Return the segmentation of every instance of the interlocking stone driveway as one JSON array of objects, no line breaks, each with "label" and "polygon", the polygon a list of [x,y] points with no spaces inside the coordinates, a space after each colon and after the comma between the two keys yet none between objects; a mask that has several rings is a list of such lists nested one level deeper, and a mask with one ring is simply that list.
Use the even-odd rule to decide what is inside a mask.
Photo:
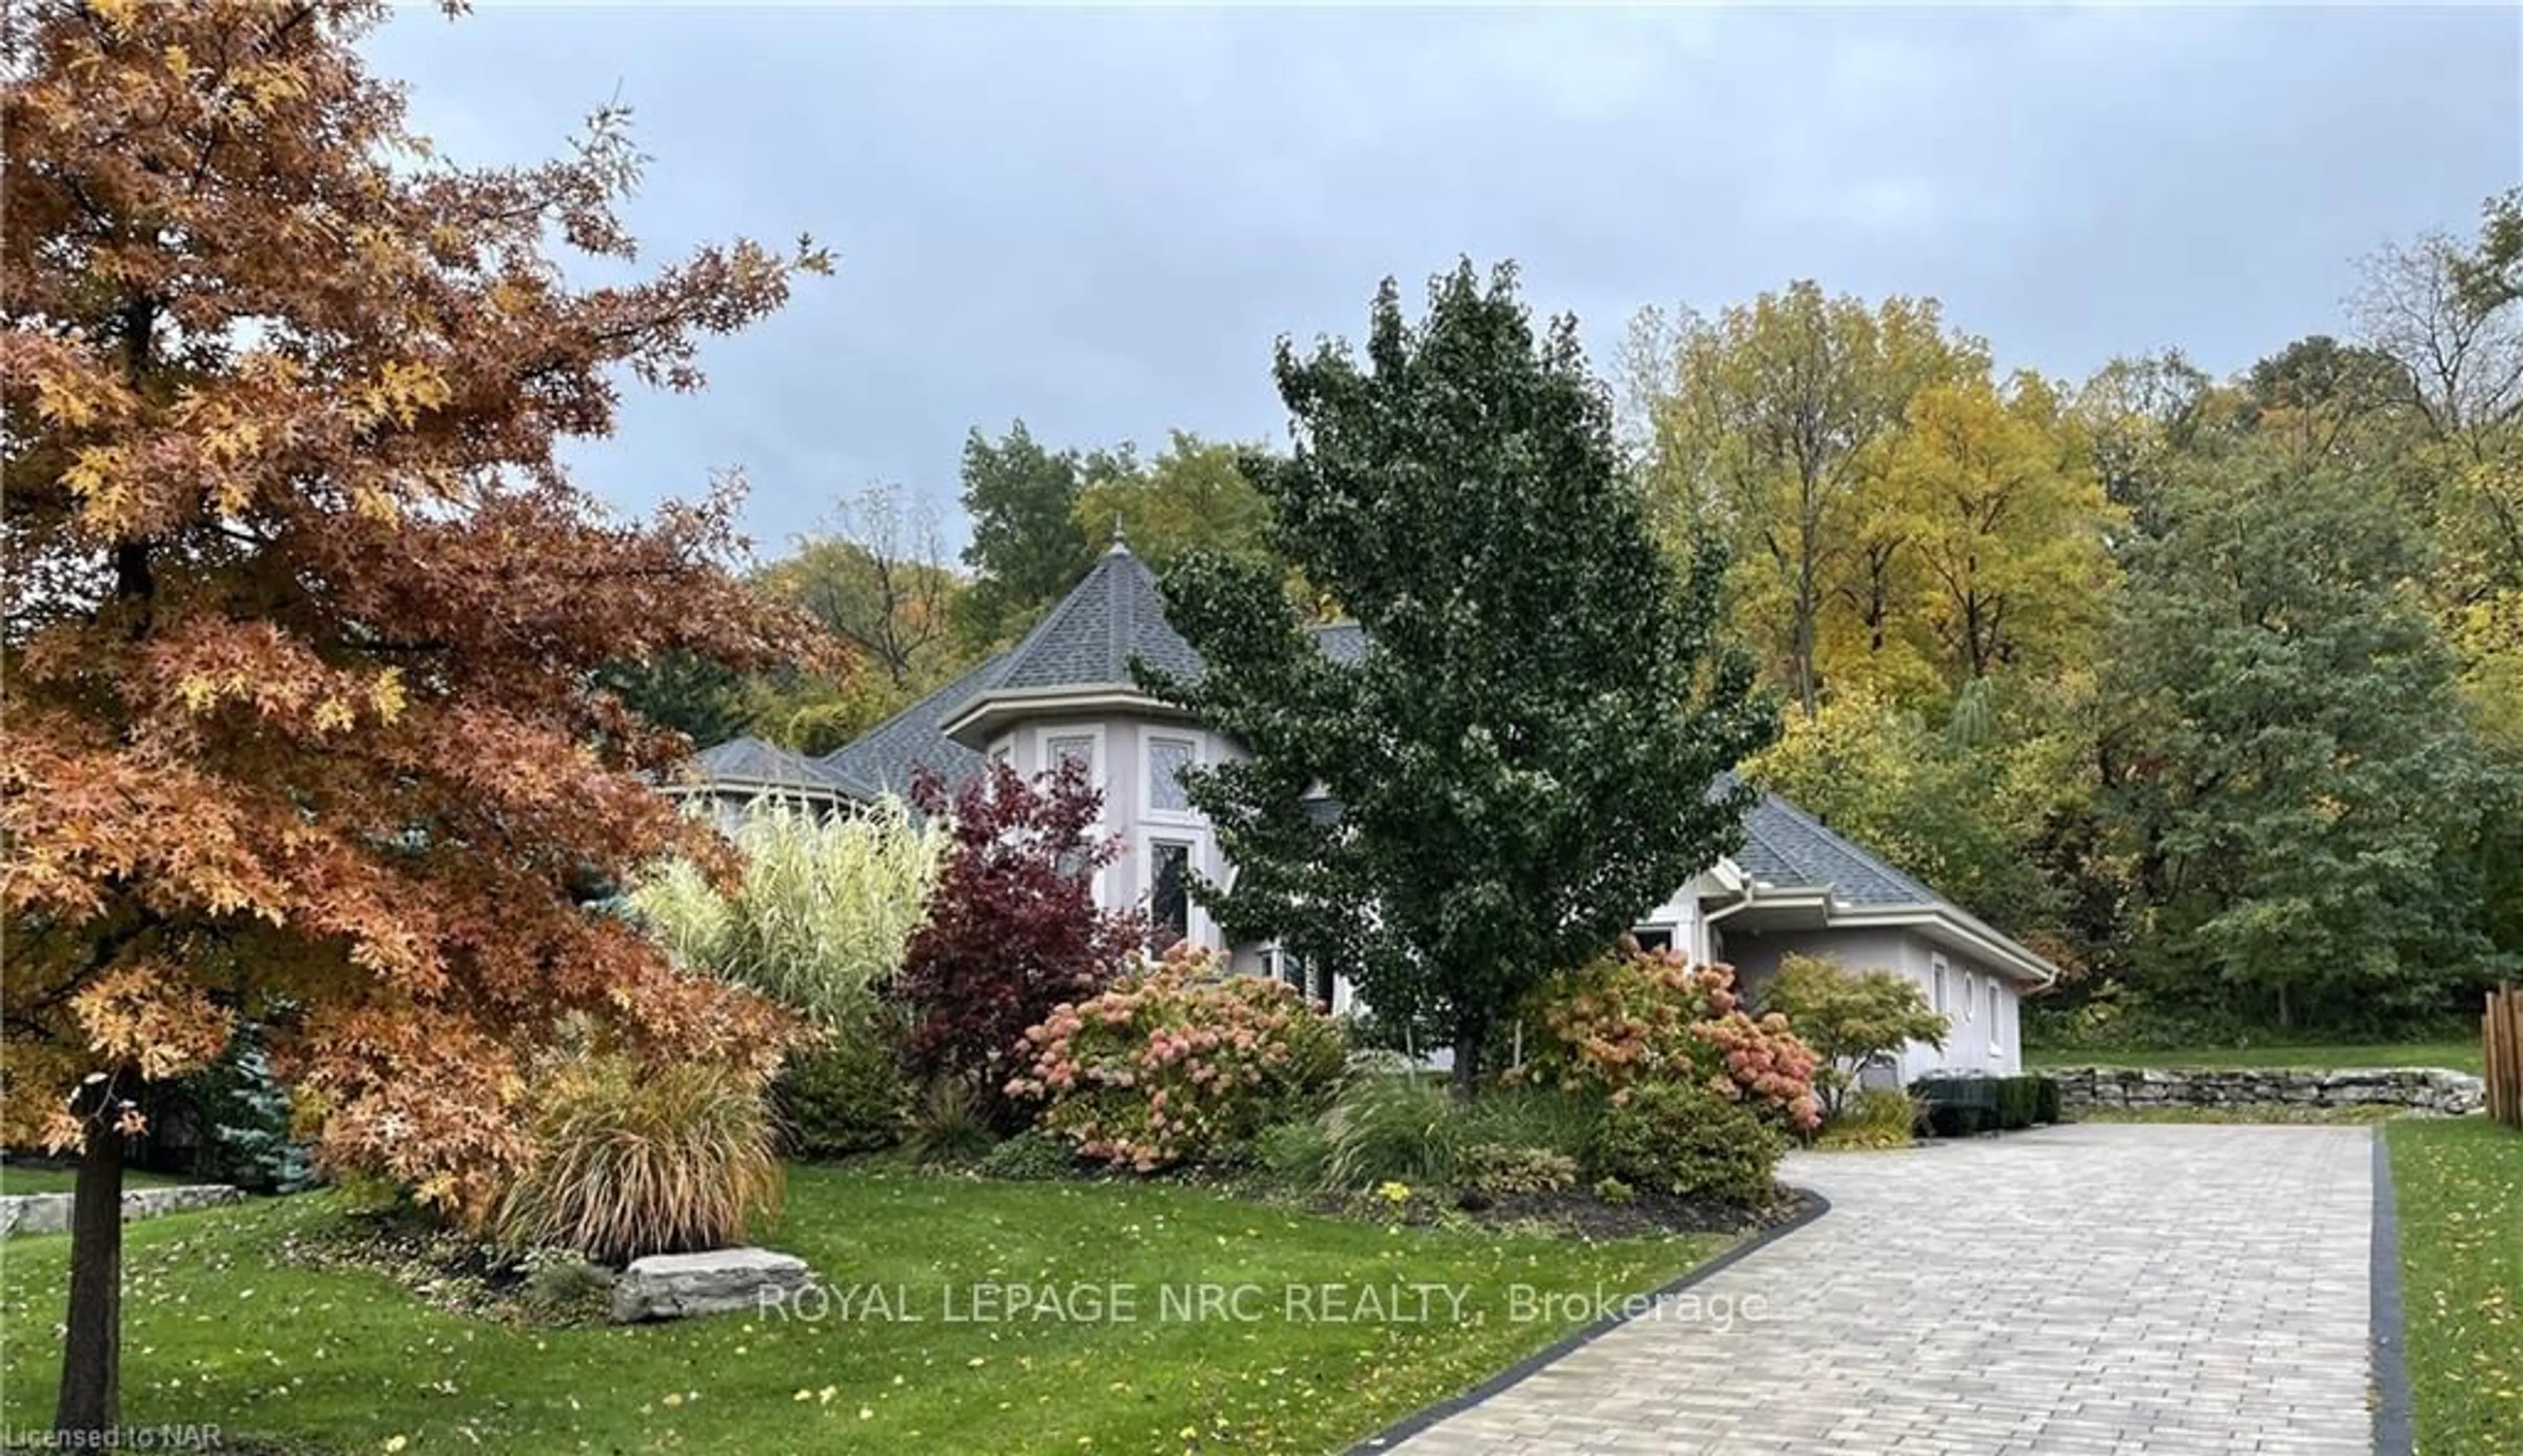
[{"label": "interlocking stone driveway", "polygon": [[[1693,1287],[1701,1318],[1641,1318],[1392,1448],[1405,1456],[1499,1456],[1502,1453],[1793,1453],[1797,1456],[2090,1456],[2141,1452],[2156,1456],[2360,1456],[2372,1448],[2367,1402],[2371,1138],[2363,1127],[2081,1125],[1892,1152],[1796,1155],[1785,1176],[1831,1198],[1830,1213]],[[1722,1297],[1743,1310],[1758,1295],[1766,1318],[1711,1319]]]}]

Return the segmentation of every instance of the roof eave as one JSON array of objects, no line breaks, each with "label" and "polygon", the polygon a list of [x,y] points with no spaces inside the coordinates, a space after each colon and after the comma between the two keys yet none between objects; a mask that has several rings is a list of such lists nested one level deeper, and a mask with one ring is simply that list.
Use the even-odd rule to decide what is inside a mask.
[{"label": "roof eave", "polygon": [[1943,932],[1945,937],[2044,990],[2057,982],[2057,968],[2025,947],[1956,907],[1939,904],[1832,907],[1832,924],[1846,927],[1886,926],[1923,927]]},{"label": "roof eave", "polygon": [[1023,719],[1062,713],[1095,713],[1125,712],[1150,717],[1189,719],[1184,710],[1147,695],[1129,682],[1107,682],[983,692],[939,726],[944,735],[971,748],[983,749],[999,728]]},{"label": "roof eave", "polygon": [[1831,886],[1784,885],[1745,877],[1742,894],[1724,909],[1729,917],[1787,915],[1792,921],[1772,924],[1767,928],[1852,929],[1873,927],[1923,929],[1991,963],[2037,987],[2046,988],[2056,983],[2057,969],[2028,949],[1958,908],[1939,902],[1886,905],[1853,905],[1835,898]]},{"label": "roof eave", "polygon": [[835,781],[817,782],[710,775],[687,778],[661,784],[659,789],[673,796],[709,795],[794,796],[868,802],[881,795],[864,785]]}]

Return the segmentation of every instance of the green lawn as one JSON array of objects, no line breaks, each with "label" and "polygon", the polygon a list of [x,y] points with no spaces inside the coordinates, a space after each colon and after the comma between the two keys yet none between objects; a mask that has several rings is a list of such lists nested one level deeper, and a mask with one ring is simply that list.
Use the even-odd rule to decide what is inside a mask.
[{"label": "green lawn", "polygon": [[2032,1048],[2024,1054],[2028,1067],[2100,1066],[2189,1068],[2285,1068],[2437,1067],[2479,1073],[2483,1065],[2482,1044],[2475,1038],[2469,1041],[2324,1046],[2208,1047],[2167,1051],[2056,1051]]},{"label": "green lawn", "polygon": [[[1316,1218],[1172,1186],[987,1183],[819,1168],[793,1171],[785,1222],[762,1242],[803,1255],[833,1289],[901,1286],[896,1312],[921,1317],[786,1322],[738,1315],[639,1329],[527,1331],[431,1309],[379,1276],[310,1272],[274,1257],[284,1236],[340,1215],[332,1195],[313,1195],[128,1226],[122,1405],[125,1423],[216,1422],[227,1432],[304,1436],[364,1454],[404,1436],[407,1452],[1331,1452],[1428,1401],[1464,1388],[1580,1322],[1513,1317],[1512,1287],[1616,1293],[1657,1287],[1719,1246],[1711,1238],[1585,1243],[1498,1232],[1408,1230]],[[56,1375],[67,1243],[49,1238],[11,1242],[0,1277],[0,1426],[28,1427],[47,1418]],[[973,1285],[1134,1286],[1134,1320],[973,1322]],[[1317,1290],[1298,1318],[1286,1289],[1337,1286],[1353,1307],[1363,1289],[1414,1283],[1468,1286],[1459,1323],[1439,1295],[1426,1322],[1329,1319],[1333,1298]],[[1256,1286],[1251,1320],[1164,1318],[1161,1286]]]},{"label": "green lawn", "polygon": [[[73,1168],[0,1163],[0,1196],[11,1196],[69,1193],[74,1190],[77,1175]],[[189,1180],[126,1169],[123,1181],[126,1189],[181,1185]]]},{"label": "green lawn", "polygon": [[2408,1361],[2415,1399],[2418,1449],[2432,1456],[2515,1456],[2523,1451],[2523,1134],[2482,1118],[2397,1121],[2386,1129],[2399,1226]]}]

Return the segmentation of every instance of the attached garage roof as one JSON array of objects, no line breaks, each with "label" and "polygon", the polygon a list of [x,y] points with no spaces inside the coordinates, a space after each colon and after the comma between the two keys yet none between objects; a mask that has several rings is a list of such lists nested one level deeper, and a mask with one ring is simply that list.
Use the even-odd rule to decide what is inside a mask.
[{"label": "attached garage roof", "polygon": [[[1787,916],[1786,923],[1814,928],[1880,926],[1908,927],[1979,957],[1984,963],[2035,984],[2049,984],[2058,972],[2047,961],[1781,797],[1764,791],[1743,818],[1744,841],[1730,861],[1748,886],[1738,912],[1754,918]],[[1719,780],[1720,789],[1740,782],[1730,774]]]},{"label": "attached garage roof", "polygon": [[1941,901],[1932,890],[1777,795],[1764,792],[1744,818],[1744,843],[1733,860],[1748,878],[1763,886],[1829,888],[1835,901],[1854,906],[1924,905]]}]

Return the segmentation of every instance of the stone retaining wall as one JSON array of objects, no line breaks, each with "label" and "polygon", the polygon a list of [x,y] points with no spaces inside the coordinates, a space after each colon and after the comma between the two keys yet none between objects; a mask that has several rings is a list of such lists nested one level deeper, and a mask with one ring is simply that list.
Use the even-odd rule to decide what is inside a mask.
[{"label": "stone retaining wall", "polygon": [[2479,1077],[2443,1069],[2189,1069],[2085,1067],[2051,1069],[2044,1072],[2059,1083],[2063,1107],[2229,1106],[2282,1104],[2322,1107],[2389,1104],[2428,1113],[2455,1115],[2478,1111],[2484,1104],[2484,1084]]},{"label": "stone retaining wall", "polygon": [[[127,1190],[122,1196],[122,1217],[125,1222],[238,1202],[245,1197],[239,1189],[224,1185],[190,1185],[186,1186]],[[19,1234],[64,1233],[69,1230],[73,1198],[69,1193],[0,1197],[0,1239]]]}]

